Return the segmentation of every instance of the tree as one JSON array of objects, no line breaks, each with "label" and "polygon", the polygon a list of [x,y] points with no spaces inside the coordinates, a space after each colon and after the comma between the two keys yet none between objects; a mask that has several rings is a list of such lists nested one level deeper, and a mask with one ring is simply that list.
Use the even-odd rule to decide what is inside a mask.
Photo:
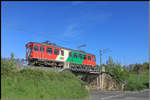
[{"label": "tree", "polygon": [[114,65],[114,64],[113,60],[111,56],[109,56],[107,61],[106,62],[107,65],[111,67],[115,66]]},{"label": "tree", "polygon": [[10,66],[13,66],[13,68],[16,63],[15,59],[14,58],[14,53],[11,53],[11,56],[9,62]]},{"label": "tree", "polygon": [[134,72],[135,70],[137,74],[137,84],[139,88],[140,76],[140,71],[142,67],[142,65],[140,64],[135,64],[134,68]]},{"label": "tree", "polygon": [[146,62],[144,62],[142,66],[144,70],[148,70],[149,68],[149,64]]},{"label": "tree", "polygon": [[129,64],[129,71],[131,72],[133,70],[134,66],[133,64]]},{"label": "tree", "polygon": [[14,58],[14,53],[11,53],[11,57],[9,59],[7,58],[2,58],[2,62],[1,67],[2,72],[1,75],[11,74],[11,72],[12,72],[16,69],[15,64],[16,62]]},{"label": "tree", "polygon": [[142,65],[140,64],[138,64],[136,63],[133,69],[137,74],[139,74],[141,69],[142,69]]},{"label": "tree", "polygon": [[123,83],[127,78],[128,80],[129,74],[126,70],[123,70],[122,72],[121,67],[120,65],[115,65],[115,67],[111,68],[110,72],[116,80],[118,83]]}]

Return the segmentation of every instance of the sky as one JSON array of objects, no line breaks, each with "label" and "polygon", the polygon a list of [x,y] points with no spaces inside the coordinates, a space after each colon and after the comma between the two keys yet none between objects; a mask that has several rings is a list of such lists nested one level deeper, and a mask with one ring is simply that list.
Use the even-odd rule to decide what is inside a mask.
[{"label": "sky", "polygon": [[124,65],[147,62],[149,58],[148,53],[149,50],[148,45],[149,40],[148,35],[148,1],[141,2],[137,1],[132,2],[130,1],[121,1],[117,2],[113,1],[88,1],[32,1],[1,1],[1,12],[1,51],[2,57],[9,57],[12,52],[15,54],[15,58],[25,58],[25,45],[29,42],[44,42],[48,40],[53,43],[57,45],[73,49],[77,49],[78,45],[87,45],[86,47],[82,47],[81,50],[85,51],[92,54],[96,55],[96,63],[99,64],[100,58],[99,51],[107,49],[107,51],[103,53],[102,58],[102,63],[106,63],[108,56],[111,56],[115,62],[119,62]]}]

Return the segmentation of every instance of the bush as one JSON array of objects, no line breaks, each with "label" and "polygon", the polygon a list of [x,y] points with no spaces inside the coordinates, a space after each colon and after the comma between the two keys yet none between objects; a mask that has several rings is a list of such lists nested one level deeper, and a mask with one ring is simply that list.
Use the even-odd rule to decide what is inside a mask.
[{"label": "bush", "polygon": [[13,71],[16,70],[15,64],[14,55],[15,54],[11,53],[11,58],[10,59],[4,58],[1,59],[1,68],[2,72],[1,70],[1,75],[3,75],[10,74],[8,75],[12,74]]},{"label": "bush", "polygon": [[146,86],[140,83],[138,85],[137,82],[131,81],[129,81],[125,87],[124,90],[127,91],[134,91],[139,90],[146,89]]},{"label": "bush", "polygon": [[128,79],[128,81],[126,85],[124,90],[133,91],[138,90],[142,90],[148,88],[149,88],[149,75],[147,74],[140,74],[140,79],[138,84],[137,79],[137,74],[133,73],[128,74],[130,75]]},{"label": "bush", "polygon": [[122,71],[121,68],[121,66],[120,65],[114,65],[116,66],[112,67],[107,66],[105,67],[107,72],[111,73],[112,77],[119,83],[124,83],[124,80],[128,79],[129,75],[129,74],[126,70]]}]

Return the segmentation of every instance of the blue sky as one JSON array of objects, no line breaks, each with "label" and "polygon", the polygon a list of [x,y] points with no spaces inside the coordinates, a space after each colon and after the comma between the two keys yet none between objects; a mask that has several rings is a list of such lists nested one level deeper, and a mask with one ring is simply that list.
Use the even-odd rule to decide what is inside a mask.
[{"label": "blue sky", "polygon": [[90,2],[76,1],[60,2],[44,1],[46,2],[38,1],[40,2],[18,1],[11,2],[9,1],[3,1],[1,7],[2,7],[1,28],[2,26],[1,43],[1,50],[2,57],[10,57],[10,53],[14,52],[16,58],[25,58],[25,44],[29,42],[43,42],[48,40],[61,46],[67,47],[73,49],[77,49],[77,45],[78,46],[86,43],[87,47],[82,47],[81,49],[87,52],[95,54],[97,59],[97,64],[99,64],[99,50],[102,49],[109,48],[110,51],[102,55],[102,59],[103,57],[102,63],[106,63],[108,56],[112,56],[115,61],[119,61],[123,65],[138,63],[142,63],[148,60],[148,16],[148,1],[142,2],[136,2],[138,1],[132,2],[123,1],[117,2],[98,2],[100,1]]}]

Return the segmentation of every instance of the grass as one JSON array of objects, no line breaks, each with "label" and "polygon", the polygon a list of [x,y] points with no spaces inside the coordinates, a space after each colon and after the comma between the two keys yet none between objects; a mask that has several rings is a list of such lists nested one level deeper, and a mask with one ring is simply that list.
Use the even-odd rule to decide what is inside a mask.
[{"label": "grass", "polygon": [[85,89],[85,83],[84,83],[76,77],[70,72],[66,71],[67,72],[58,72],[50,70],[46,71],[39,69],[35,69],[27,68],[17,71],[15,69],[11,71],[6,71],[5,73],[5,69],[6,68],[2,67],[2,74],[1,83],[2,81],[1,87],[2,87],[1,91],[2,99],[41,99],[39,98],[48,99],[62,99],[87,98],[89,97],[89,94],[87,89]]},{"label": "grass", "polygon": [[132,91],[141,90],[149,88],[149,73],[141,73],[139,77],[140,77],[139,84],[137,81],[137,74],[135,73],[130,73],[127,84],[125,88],[125,90]]}]

